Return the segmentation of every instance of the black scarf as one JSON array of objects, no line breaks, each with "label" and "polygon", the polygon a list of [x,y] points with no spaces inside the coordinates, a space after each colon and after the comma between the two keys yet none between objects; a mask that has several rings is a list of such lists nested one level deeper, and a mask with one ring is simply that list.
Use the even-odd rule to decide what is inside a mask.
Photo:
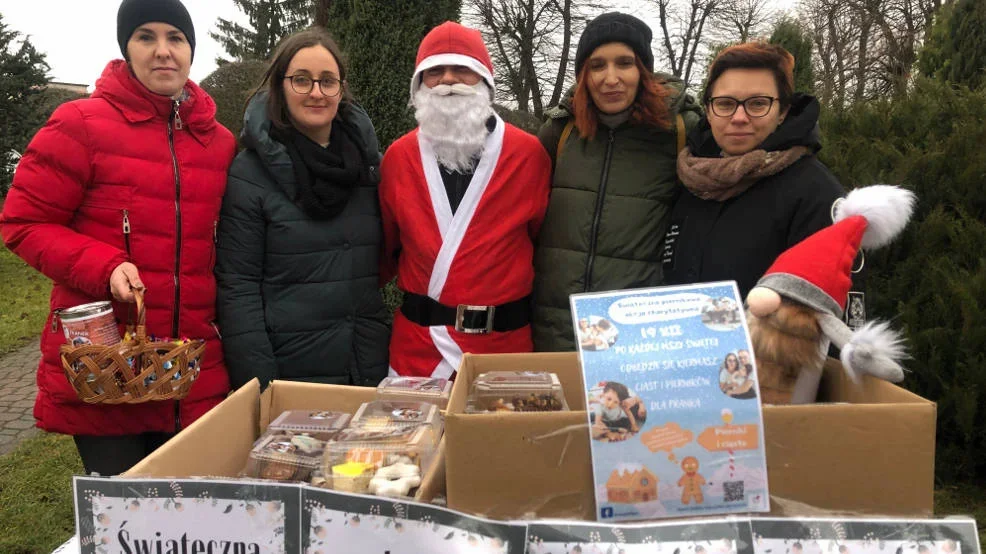
[{"label": "black scarf", "polygon": [[365,181],[366,176],[362,154],[351,133],[341,121],[335,120],[331,129],[329,146],[322,147],[293,127],[281,129],[272,126],[271,137],[285,145],[292,162],[297,181],[297,191],[294,200],[312,219],[323,220],[335,217],[344,209],[354,189]]}]

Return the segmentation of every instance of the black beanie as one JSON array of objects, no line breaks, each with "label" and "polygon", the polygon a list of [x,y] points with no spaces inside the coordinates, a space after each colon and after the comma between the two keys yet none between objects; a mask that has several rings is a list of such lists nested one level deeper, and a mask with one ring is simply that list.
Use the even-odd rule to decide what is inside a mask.
[{"label": "black beanie", "polygon": [[117,18],[117,35],[119,46],[125,59],[127,55],[127,44],[134,31],[141,25],[151,22],[161,22],[169,24],[179,29],[184,33],[192,51],[192,56],[194,60],[195,40],[194,27],[190,16],[184,5],[178,0],[123,0],[119,8]]},{"label": "black beanie", "polygon": [[648,25],[634,16],[617,12],[611,12],[600,15],[588,23],[580,38],[575,57],[576,67],[576,75],[580,74],[583,65],[594,50],[600,46],[608,43],[617,42],[627,44],[640,59],[648,70],[653,72],[653,64],[654,60],[651,48],[652,32]]}]

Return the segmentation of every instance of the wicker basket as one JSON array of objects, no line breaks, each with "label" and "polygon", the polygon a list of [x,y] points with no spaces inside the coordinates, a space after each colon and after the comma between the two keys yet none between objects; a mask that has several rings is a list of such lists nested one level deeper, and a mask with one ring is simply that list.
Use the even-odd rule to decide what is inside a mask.
[{"label": "wicker basket", "polygon": [[146,335],[146,313],[142,291],[134,290],[138,315],[136,328],[128,326],[126,339],[114,345],[91,345],[75,346],[67,344],[61,346],[60,353],[64,371],[82,401],[94,404],[133,404],[151,401],[178,400],[186,397],[200,371],[200,360],[205,348],[204,340],[194,340],[181,343],[149,340]]}]

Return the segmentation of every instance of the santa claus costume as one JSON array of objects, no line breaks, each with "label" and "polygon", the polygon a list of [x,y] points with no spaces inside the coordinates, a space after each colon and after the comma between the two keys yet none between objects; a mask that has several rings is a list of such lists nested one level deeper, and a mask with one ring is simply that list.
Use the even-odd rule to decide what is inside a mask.
[{"label": "santa claus costume", "polygon": [[[421,126],[400,138],[388,149],[381,165],[380,195],[384,232],[381,280],[387,283],[396,273],[398,286],[405,294],[405,302],[395,316],[390,348],[391,374],[450,378],[456,373],[463,352],[482,353],[531,352],[530,297],[533,280],[533,242],[547,207],[550,179],[550,159],[536,138],[501,120],[487,104],[485,142],[479,145],[471,170],[454,174],[435,152],[456,142],[455,134],[426,136]],[[494,88],[492,62],[479,32],[448,21],[429,32],[420,45],[411,84],[412,101],[422,86],[422,73],[437,66],[463,66],[481,76],[482,94],[489,95]],[[449,183],[459,179],[465,193],[450,202]],[[418,109],[419,125],[423,125],[422,111]]]}]

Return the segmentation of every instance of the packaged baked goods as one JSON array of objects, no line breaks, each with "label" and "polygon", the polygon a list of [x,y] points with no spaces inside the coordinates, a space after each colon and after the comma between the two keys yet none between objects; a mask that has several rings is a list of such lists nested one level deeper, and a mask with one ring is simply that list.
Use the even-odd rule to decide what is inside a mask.
[{"label": "packaged baked goods", "polygon": [[331,488],[348,492],[376,494],[381,496],[400,497],[410,496],[420,484],[421,478],[431,461],[435,448],[430,435],[430,427],[421,425],[412,427],[346,428],[336,436],[336,440],[327,444],[322,461],[322,471],[325,476],[331,475]]},{"label": "packaged baked goods", "polygon": [[340,430],[346,427],[350,419],[350,414],[341,412],[310,410],[288,410],[280,414],[268,427],[268,432],[286,431],[307,433],[323,441],[331,440]]},{"label": "packaged baked goods", "polygon": [[331,488],[331,474],[327,478],[323,473],[321,465],[320,465],[314,469],[310,477],[310,484],[316,487],[330,489]]},{"label": "packaged baked goods", "polygon": [[394,428],[427,427],[432,441],[436,443],[440,439],[443,429],[443,425],[438,406],[432,403],[385,399],[387,400],[377,400],[363,404],[352,418],[348,427],[356,429],[389,429]]},{"label": "packaged baked goods", "polygon": [[369,484],[376,470],[376,466],[370,463],[358,462],[344,462],[344,463],[333,465],[330,469],[331,473],[331,477],[325,480],[328,488],[345,492],[364,493],[368,492]]},{"label": "packaged baked goods", "polygon": [[260,437],[251,450],[246,467],[243,471],[243,476],[280,481],[309,481],[314,469],[320,465],[326,443],[309,434],[283,431],[267,433]]},{"label": "packaged baked goods", "polygon": [[452,382],[445,379],[427,377],[405,376],[391,376],[382,380],[377,387],[378,398],[384,400],[398,400],[428,402],[436,405],[442,410],[446,409],[451,394]]},{"label": "packaged baked goods", "polygon": [[485,372],[477,376],[472,385],[471,391],[467,399],[466,413],[553,411],[566,411],[569,410],[557,374],[546,372],[514,371]]}]

